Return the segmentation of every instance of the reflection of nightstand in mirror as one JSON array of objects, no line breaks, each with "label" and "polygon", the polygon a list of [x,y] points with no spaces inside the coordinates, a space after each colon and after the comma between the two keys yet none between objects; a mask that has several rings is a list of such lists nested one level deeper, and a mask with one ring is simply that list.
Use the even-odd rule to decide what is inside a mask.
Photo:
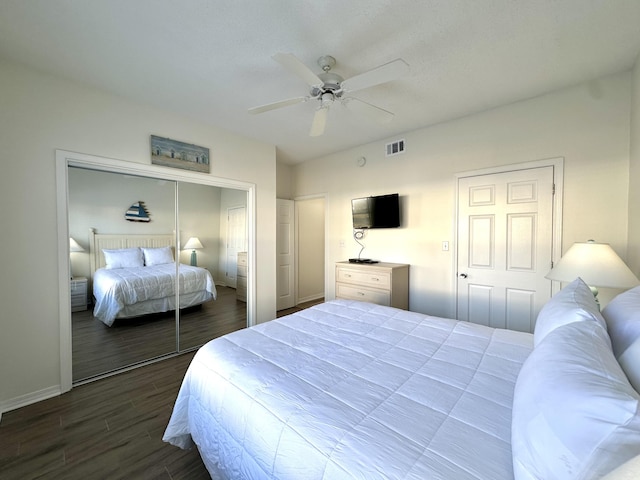
[{"label": "reflection of nightstand in mirror", "polygon": [[71,312],[83,311],[87,310],[87,292],[88,282],[87,278],[83,277],[73,277],[70,282],[71,308]]},{"label": "reflection of nightstand in mirror", "polygon": [[247,290],[247,252],[239,252],[237,258],[237,267],[236,286],[237,300],[241,301],[246,302]]}]

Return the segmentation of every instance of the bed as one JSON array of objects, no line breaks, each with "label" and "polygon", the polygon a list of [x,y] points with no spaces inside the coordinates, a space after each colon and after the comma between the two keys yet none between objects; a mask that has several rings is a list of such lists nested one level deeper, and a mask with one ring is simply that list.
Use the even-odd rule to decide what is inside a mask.
[{"label": "bed", "polygon": [[555,296],[540,312],[534,334],[498,329],[350,300],[335,300],[213,340],[198,350],[187,371],[162,440],[182,448],[197,447],[213,479],[540,479],[597,479],[640,453],[639,397],[616,359],[605,322],[587,286],[578,279]]},{"label": "bed", "polygon": [[212,276],[207,269],[174,263],[174,234],[144,235],[97,234],[92,228],[90,236],[90,252],[92,287],[94,302],[93,315],[108,326],[112,326],[115,320],[136,317],[147,314],[171,311],[176,309],[176,295],[175,286],[177,277],[179,286],[179,309],[188,308],[215,299],[217,294]]}]

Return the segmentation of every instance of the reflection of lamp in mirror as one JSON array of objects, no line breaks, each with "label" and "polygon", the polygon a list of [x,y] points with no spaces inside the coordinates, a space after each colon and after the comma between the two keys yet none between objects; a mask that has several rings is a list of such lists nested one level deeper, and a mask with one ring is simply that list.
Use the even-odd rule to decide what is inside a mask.
[{"label": "reflection of lamp in mirror", "polygon": [[[77,241],[71,237],[69,237],[69,248],[70,254],[76,252],[84,252],[85,250],[82,246],[77,243]],[[73,279],[73,275],[71,272],[71,279]]]},{"label": "reflection of lamp in mirror", "polygon": [[614,251],[608,243],[597,243],[593,240],[583,243],[574,243],[544,278],[564,282],[570,282],[579,277],[590,287],[598,304],[598,287],[604,287],[621,289],[634,287],[640,283],[638,279]]},{"label": "reflection of lamp in mirror", "polygon": [[191,237],[184,246],[184,249],[187,250],[192,249],[190,264],[193,266],[197,266],[197,262],[196,249],[200,249],[204,248],[198,237]]}]

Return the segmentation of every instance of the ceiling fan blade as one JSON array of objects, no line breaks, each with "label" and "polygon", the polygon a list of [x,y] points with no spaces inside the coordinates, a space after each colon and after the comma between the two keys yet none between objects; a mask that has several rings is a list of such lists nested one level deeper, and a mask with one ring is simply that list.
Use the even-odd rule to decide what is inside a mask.
[{"label": "ceiling fan blade", "polygon": [[343,101],[344,105],[351,110],[359,114],[366,116],[379,123],[388,123],[393,119],[394,115],[393,113],[354,97],[349,97]]},{"label": "ceiling fan blade", "polygon": [[323,85],[323,81],[310,69],[296,57],[290,53],[278,53],[271,57],[292,73],[296,75],[306,82],[309,86],[316,87],[320,87]]},{"label": "ceiling fan blade", "polygon": [[327,116],[328,112],[328,107],[321,107],[316,110],[309,135],[312,136],[321,136],[324,132],[326,125]]},{"label": "ceiling fan blade", "polygon": [[360,90],[384,83],[394,80],[408,73],[409,69],[409,65],[402,59],[398,59],[343,81],[341,86],[344,91],[348,92]]},{"label": "ceiling fan blade", "polygon": [[248,111],[248,113],[253,114],[257,114],[276,109],[299,103],[306,101],[310,97],[303,96],[280,101],[264,105],[251,108]]}]

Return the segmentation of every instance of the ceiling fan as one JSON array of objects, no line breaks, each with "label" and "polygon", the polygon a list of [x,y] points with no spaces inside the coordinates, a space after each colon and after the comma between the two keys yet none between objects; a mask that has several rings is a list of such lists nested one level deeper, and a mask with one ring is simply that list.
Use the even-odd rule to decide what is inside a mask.
[{"label": "ceiling fan", "polygon": [[330,71],[336,64],[335,58],[327,55],[319,58],[317,62],[324,72],[317,75],[295,56],[289,53],[278,53],[272,57],[285,68],[306,82],[310,88],[308,95],[288,99],[248,109],[248,113],[257,114],[311,100],[318,100],[318,105],[312,123],[309,136],[319,136],[324,133],[329,108],[337,101],[351,109],[382,123],[389,121],[394,117],[393,113],[352,96],[351,93],[394,80],[406,74],[409,68],[408,64],[402,59],[397,59],[368,71],[345,80],[339,75]]}]

